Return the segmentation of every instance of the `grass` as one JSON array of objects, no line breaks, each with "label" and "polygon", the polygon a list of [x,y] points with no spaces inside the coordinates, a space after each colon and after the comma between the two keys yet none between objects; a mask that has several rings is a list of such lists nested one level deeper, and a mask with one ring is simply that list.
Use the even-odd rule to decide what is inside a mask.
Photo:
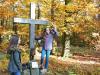
[{"label": "grass", "polygon": [[70,50],[72,54],[74,53],[78,53],[84,55],[94,55],[92,54],[96,51],[87,47],[83,47],[75,46],[71,46],[71,49]]},{"label": "grass", "polygon": [[0,59],[1,61],[4,57],[5,59],[6,54],[0,52]]}]

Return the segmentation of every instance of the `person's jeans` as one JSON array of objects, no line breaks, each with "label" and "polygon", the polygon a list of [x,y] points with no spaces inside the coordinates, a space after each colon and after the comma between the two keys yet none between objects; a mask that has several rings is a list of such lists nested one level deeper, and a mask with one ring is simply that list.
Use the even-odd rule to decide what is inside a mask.
[{"label": "person's jeans", "polygon": [[21,72],[19,71],[17,72],[13,72],[9,75],[21,75]]},{"label": "person's jeans", "polygon": [[[46,70],[47,68],[48,70],[49,59],[49,55],[50,57],[51,50],[46,50],[43,48],[42,47],[41,59],[41,66],[42,64]],[[45,56],[46,54],[46,63],[43,65]]]}]

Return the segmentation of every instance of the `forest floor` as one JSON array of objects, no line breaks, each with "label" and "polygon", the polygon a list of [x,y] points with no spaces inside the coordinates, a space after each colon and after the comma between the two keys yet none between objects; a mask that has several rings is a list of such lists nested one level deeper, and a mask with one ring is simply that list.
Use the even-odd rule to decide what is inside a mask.
[{"label": "forest floor", "polygon": [[[100,58],[98,57],[87,56],[83,56],[75,55],[70,58],[65,58],[54,56],[51,55],[50,58],[49,62],[50,60],[49,69],[46,75],[100,75]],[[7,71],[3,70],[1,72],[0,70],[0,75],[8,75]],[[35,57],[35,59],[39,61],[40,59],[40,54],[38,53]]]}]

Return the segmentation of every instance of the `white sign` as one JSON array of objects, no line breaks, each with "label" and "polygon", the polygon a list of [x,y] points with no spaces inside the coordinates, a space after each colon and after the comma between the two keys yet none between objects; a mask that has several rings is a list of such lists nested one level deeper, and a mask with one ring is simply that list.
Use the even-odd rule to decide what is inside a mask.
[{"label": "white sign", "polygon": [[36,62],[32,62],[32,68],[38,68],[38,63]]},{"label": "white sign", "polygon": [[92,36],[95,37],[99,36],[99,33],[92,33]]}]

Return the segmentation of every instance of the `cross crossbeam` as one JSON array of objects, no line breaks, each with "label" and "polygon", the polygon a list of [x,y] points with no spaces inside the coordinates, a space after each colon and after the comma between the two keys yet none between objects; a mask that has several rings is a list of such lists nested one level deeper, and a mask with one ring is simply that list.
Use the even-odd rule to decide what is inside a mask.
[{"label": "cross crossbeam", "polygon": [[40,20],[42,19],[38,20],[40,19],[33,20],[35,19],[30,19],[18,18],[14,18],[14,22],[18,23],[27,24],[47,24],[49,22],[45,20]]}]

